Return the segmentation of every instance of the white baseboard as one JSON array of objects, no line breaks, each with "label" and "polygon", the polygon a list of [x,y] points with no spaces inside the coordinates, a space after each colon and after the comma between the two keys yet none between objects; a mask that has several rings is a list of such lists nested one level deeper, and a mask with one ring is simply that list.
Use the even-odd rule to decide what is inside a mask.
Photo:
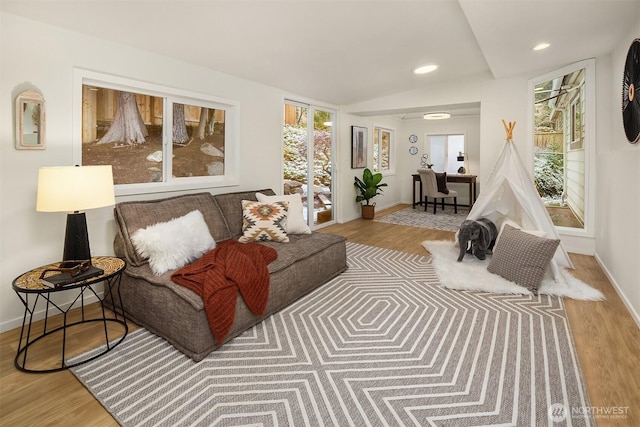
[{"label": "white baseboard", "polygon": [[387,204],[389,205],[378,206],[376,207],[380,210],[382,210],[394,207],[398,205],[403,204],[402,202],[394,202],[396,203]]},{"label": "white baseboard", "polygon": [[573,234],[569,234],[561,230],[559,233],[563,246],[567,252],[593,256],[595,253],[595,239],[591,237],[583,236],[577,236]]},{"label": "white baseboard", "polygon": [[614,278],[596,252],[594,256],[597,262],[609,280],[612,284],[617,293],[625,305],[635,322],[639,329],[640,327],[640,315],[635,309],[626,296],[619,285]]},{"label": "white baseboard", "polygon": [[[21,327],[23,322],[23,317],[19,317],[0,323],[0,334]],[[46,306],[38,310],[33,314],[32,322],[33,322],[45,319]],[[99,299],[94,295],[84,297],[84,304],[85,306],[99,301]],[[73,301],[69,301],[62,304],[55,303],[64,310],[68,310]],[[57,309],[50,307],[49,312],[50,317],[61,314]],[[102,292],[98,292],[101,296],[102,296]],[[79,304],[78,307],[73,308],[80,308]]]},{"label": "white baseboard", "polygon": [[[340,223],[344,223],[361,218],[361,214],[357,214],[350,216],[341,218],[336,222]],[[403,204],[403,202],[397,202],[387,205],[376,205],[376,212],[396,206],[400,204]]]}]

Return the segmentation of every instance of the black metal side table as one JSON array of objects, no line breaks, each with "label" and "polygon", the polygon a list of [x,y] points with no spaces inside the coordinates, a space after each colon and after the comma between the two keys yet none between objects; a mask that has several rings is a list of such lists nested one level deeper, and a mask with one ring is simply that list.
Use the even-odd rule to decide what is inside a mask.
[{"label": "black metal side table", "polygon": [[[43,271],[58,267],[60,263],[54,263],[36,268],[17,277],[12,284],[14,290],[24,305],[25,309],[18,348],[14,363],[17,369],[27,372],[53,372],[67,369],[93,360],[111,350],[123,341],[129,331],[119,292],[114,295],[120,283],[121,276],[126,264],[124,260],[115,257],[101,256],[92,258],[92,264],[96,267],[105,271],[100,275],[77,281],[57,287],[41,278]],[[91,352],[81,360],[75,360],[69,365],[64,357],[67,345],[67,329],[73,326],[91,322],[102,322],[104,327],[105,341],[105,349],[97,354]],[[31,346],[41,339],[58,331],[62,331],[60,361],[59,366],[43,369],[27,369],[27,353]],[[89,319],[85,317],[85,293],[96,296],[100,303],[102,316]],[[33,319],[38,303],[42,299],[46,301],[44,324],[42,332],[32,336],[32,327]],[[63,292],[76,291],[77,295],[70,305],[65,308],[56,303],[54,295]],[[110,342],[107,323],[115,323],[123,326],[124,333],[116,342]],[[63,315],[63,325],[52,329],[48,328],[48,321],[50,316],[50,308],[56,314],[56,310]],[[81,320],[69,324],[67,317],[70,311],[76,307],[81,307]],[[105,283],[104,292],[102,298],[92,286],[100,283]],[[108,300],[113,308],[113,317],[107,317],[104,302]],[[115,299],[119,300],[117,305]]]}]

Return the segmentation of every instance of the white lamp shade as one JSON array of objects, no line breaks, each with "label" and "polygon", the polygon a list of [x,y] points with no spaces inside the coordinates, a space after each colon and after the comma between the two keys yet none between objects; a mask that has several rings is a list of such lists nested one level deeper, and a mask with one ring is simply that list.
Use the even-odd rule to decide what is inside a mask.
[{"label": "white lamp shade", "polygon": [[39,169],[36,210],[44,212],[69,212],[80,211],[107,206],[115,204],[115,199],[112,169],[112,165],[101,165],[99,166],[85,166],[45,167]]}]

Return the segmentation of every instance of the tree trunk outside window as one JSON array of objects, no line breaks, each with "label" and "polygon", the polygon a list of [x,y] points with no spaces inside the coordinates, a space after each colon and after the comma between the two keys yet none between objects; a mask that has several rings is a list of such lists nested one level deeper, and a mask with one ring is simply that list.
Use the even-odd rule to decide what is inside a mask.
[{"label": "tree trunk outside window", "polygon": [[183,144],[190,140],[187,131],[185,120],[185,109],[183,104],[173,103],[173,135],[172,142],[176,144]]},{"label": "tree trunk outside window", "polygon": [[134,93],[121,91],[114,91],[116,102],[116,111],[114,119],[106,134],[98,141],[98,144],[102,144],[114,142],[123,142],[130,145],[139,144],[146,142],[145,136],[149,135],[141,115],[136,102],[136,98]]}]

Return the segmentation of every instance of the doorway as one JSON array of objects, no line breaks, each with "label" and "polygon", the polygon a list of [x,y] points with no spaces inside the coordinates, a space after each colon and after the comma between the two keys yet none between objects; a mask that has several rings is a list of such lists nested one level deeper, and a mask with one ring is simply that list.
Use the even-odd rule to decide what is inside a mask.
[{"label": "doorway", "polygon": [[334,129],[333,125],[335,113],[330,110],[307,104],[286,100],[284,107],[283,146],[283,195],[299,193],[302,198],[304,210],[304,218],[312,229],[335,222],[335,207],[333,192]]},{"label": "doorway", "polygon": [[584,228],[586,207],[585,208],[586,140],[585,129],[586,99],[585,68],[581,68],[551,78],[534,85],[534,181],[537,189],[546,206],[554,225],[572,228]]}]

